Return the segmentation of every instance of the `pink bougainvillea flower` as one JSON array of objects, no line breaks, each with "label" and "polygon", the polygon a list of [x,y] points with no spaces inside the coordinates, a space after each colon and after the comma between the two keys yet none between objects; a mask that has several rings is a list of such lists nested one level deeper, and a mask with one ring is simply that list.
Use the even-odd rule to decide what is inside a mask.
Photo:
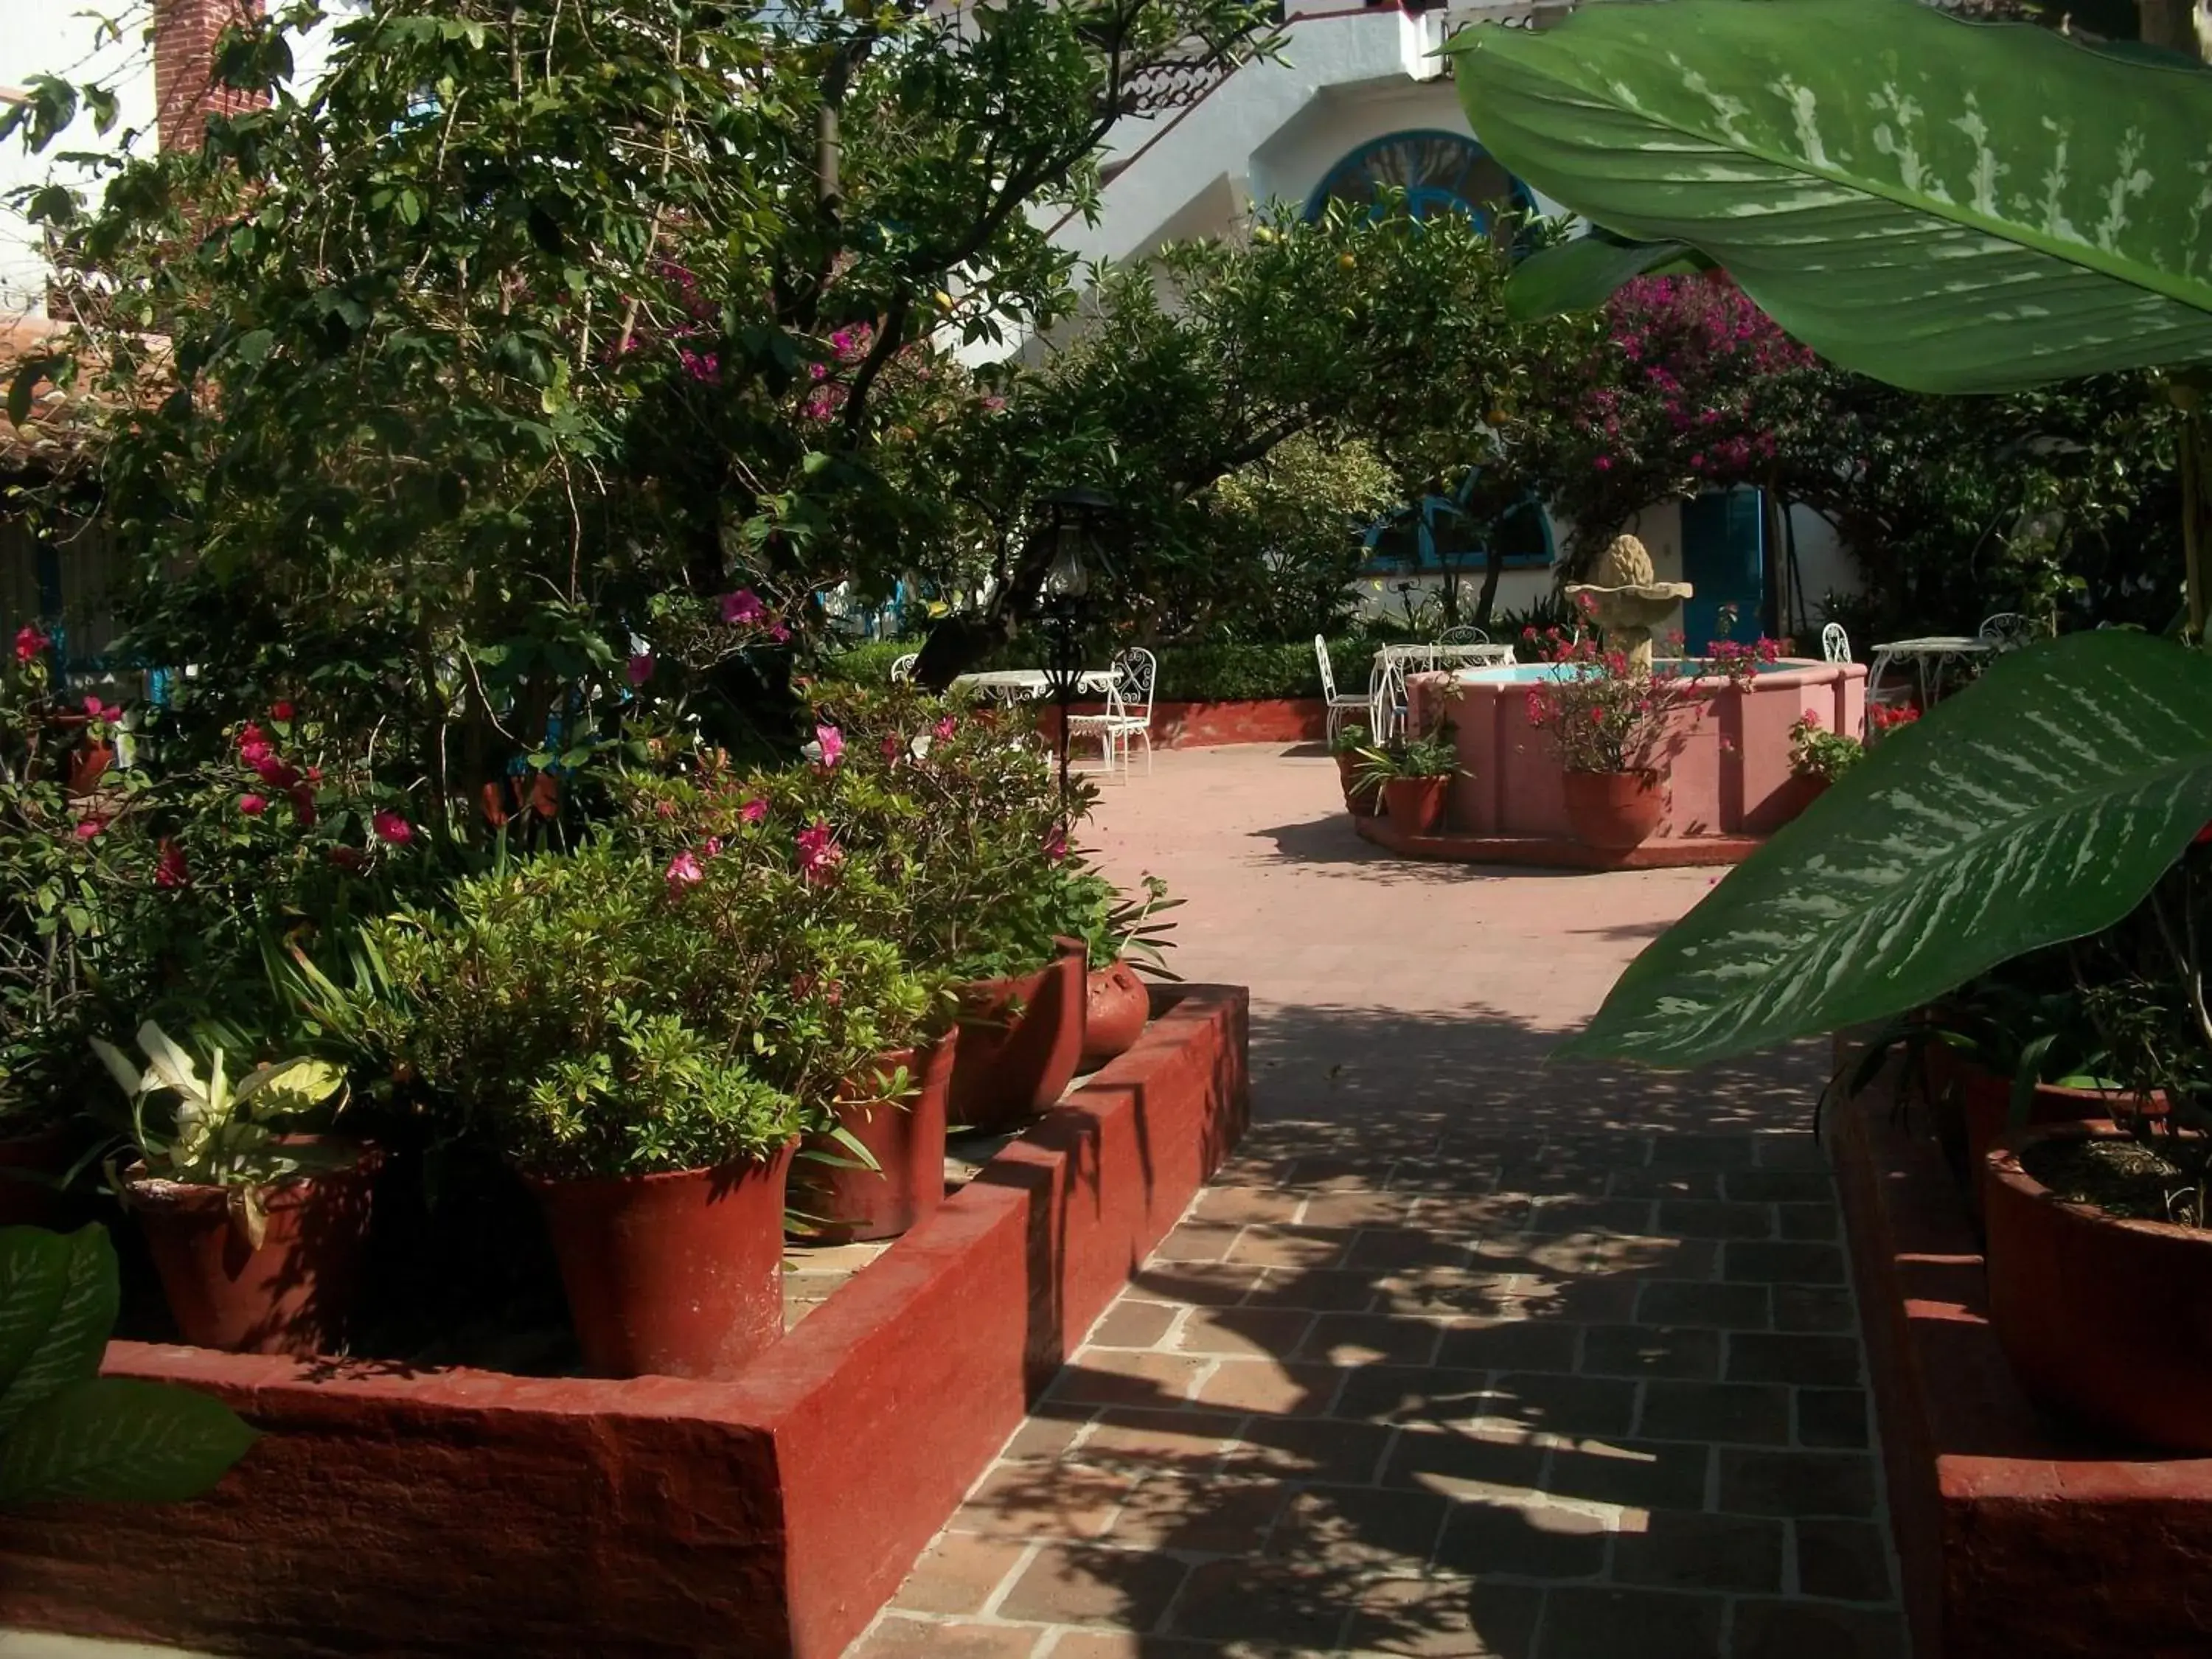
[{"label": "pink bougainvillea flower", "polygon": [[757,594],[750,588],[744,588],[723,596],[720,602],[721,620],[726,625],[748,625],[760,623],[767,617],[767,608]]},{"label": "pink bougainvillea flower", "polygon": [[654,658],[649,653],[636,653],[629,658],[626,669],[628,682],[634,687],[642,686],[653,677],[655,666]]},{"label": "pink bougainvillea flower", "polygon": [[769,624],[766,631],[771,641],[778,644],[787,643],[792,636],[790,629],[780,621]]},{"label": "pink bougainvillea flower", "polygon": [[112,721],[119,719],[123,712],[119,705],[105,705],[96,695],[88,695],[83,701],[83,711],[89,719],[95,721]]},{"label": "pink bougainvillea flower", "polygon": [[747,824],[757,824],[766,818],[769,810],[768,804],[763,799],[755,798],[746,801],[739,810],[739,818]]},{"label": "pink bougainvillea flower", "polygon": [[823,723],[816,727],[815,757],[825,769],[835,768],[840,762],[845,745],[842,732],[834,726]]},{"label": "pink bougainvillea flower", "polygon": [[1068,850],[1067,841],[1065,828],[1056,824],[1048,834],[1045,841],[1044,850],[1048,858],[1056,861],[1063,860],[1066,857]]},{"label": "pink bougainvillea flower", "polygon": [[703,878],[704,872],[695,855],[688,850],[678,854],[672,860],[665,871],[665,879],[672,889],[697,883]]},{"label": "pink bougainvillea flower", "polygon": [[238,802],[238,809],[244,816],[258,817],[266,811],[269,803],[266,798],[258,793],[247,793],[240,796]]},{"label": "pink bougainvillea flower", "polygon": [[1614,463],[1610,456],[1601,455],[1595,459],[1594,465],[1595,470],[1601,472],[1607,472],[1613,469]]},{"label": "pink bougainvillea flower", "polygon": [[389,809],[380,809],[373,815],[372,826],[376,837],[387,844],[404,845],[411,841],[415,833],[413,827],[403,816]]},{"label": "pink bougainvillea flower", "polygon": [[886,763],[896,764],[905,750],[905,746],[898,736],[892,734],[884,736],[881,746],[882,755]]},{"label": "pink bougainvillea flower", "polygon": [[796,836],[797,855],[801,873],[810,881],[826,880],[842,859],[842,853],[834,844],[834,833],[825,823],[817,820]]},{"label": "pink bougainvillea flower", "polygon": [[164,889],[173,889],[188,884],[189,871],[184,854],[173,841],[166,837],[160,841],[155,874],[156,886]]},{"label": "pink bougainvillea flower", "polygon": [[957,732],[957,720],[949,714],[939,719],[933,728],[933,736],[940,740],[948,740],[954,737]]},{"label": "pink bougainvillea flower", "polygon": [[300,775],[296,769],[276,757],[274,752],[264,748],[249,759],[249,765],[264,782],[277,789],[289,789],[298,782]]},{"label": "pink bougainvillea flower", "polygon": [[88,841],[98,836],[106,826],[106,819],[96,817],[89,817],[76,823],[74,833],[78,840]]},{"label": "pink bougainvillea flower", "polygon": [[289,701],[278,701],[271,705],[269,712],[272,719],[280,722],[290,722],[295,717],[295,707]]},{"label": "pink bougainvillea flower", "polygon": [[26,625],[18,631],[14,639],[15,655],[19,665],[27,665],[49,647],[52,640],[34,625]]},{"label": "pink bougainvillea flower", "polygon": [[722,849],[723,842],[720,837],[709,837],[704,843],[702,850],[704,856],[710,859],[718,855]]}]

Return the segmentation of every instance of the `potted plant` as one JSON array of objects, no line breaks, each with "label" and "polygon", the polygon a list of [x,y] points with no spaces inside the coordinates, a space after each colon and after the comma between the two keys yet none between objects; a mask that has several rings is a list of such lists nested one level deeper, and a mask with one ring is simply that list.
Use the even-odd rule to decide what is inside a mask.
[{"label": "potted plant", "polygon": [[1376,746],[1367,728],[1361,725],[1344,725],[1331,737],[1329,746],[1337,765],[1342,794],[1347,810],[1356,817],[1372,818],[1382,815],[1382,805],[1380,789],[1362,781],[1361,774],[1365,755]]},{"label": "potted plant", "polygon": [[358,1285],[380,1155],[374,1147],[335,1139],[321,1131],[344,1104],[343,1073],[330,1063],[300,1056],[257,1065],[233,1080],[224,1048],[210,1045],[204,1072],[188,1050],[149,1021],[137,1034],[148,1063],[142,1072],[111,1043],[94,1038],[92,1045],[128,1098],[126,1137],[133,1161],[119,1169],[109,1159],[109,1182],[138,1218],[183,1339],[195,1346],[244,1352],[316,1354],[338,1351]]},{"label": "potted plant", "polygon": [[1545,641],[1551,665],[1548,678],[1529,688],[1526,714],[1530,727],[1547,732],[1562,766],[1565,813],[1575,836],[1589,846],[1622,851],[1638,847],[1655,833],[1666,813],[1666,767],[1683,727],[1700,716],[1714,695],[1706,677],[1739,682],[1774,655],[1771,641],[1715,653],[1709,663],[1668,660],[1646,670],[1621,651],[1554,630]]},{"label": "potted plant", "polygon": [[1800,805],[1808,805],[1863,757],[1863,744],[1847,733],[1828,731],[1816,714],[1808,711],[1790,728],[1790,764],[1792,778],[1797,781]]},{"label": "potted plant", "polygon": [[792,1168],[786,1229],[811,1243],[831,1244],[892,1238],[912,1230],[935,1212],[944,1200],[945,1140],[949,1122],[949,1093],[960,1031],[956,1026],[926,1045],[884,1052],[836,1095],[825,1117],[806,1133]]},{"label": "potted plant", "polygon": [[369,929],[388,988],[362,1009],[364,1036],[463,1133],[488,1139],[535,1194],[545,1218],[586,1366],[595,1375],[727,1376],[780,1337],[786,1179],[811,1100],[818,1112],[866,1056],[848,1050],[839,1005],[872,1000],[871,967],[890,953],[808,915],[787,878],[731,854],[684,854],[664,861],[605,836],[569,854],[544,854],[454,884],[442,907],[404,911]]},{"label": "potted plant", "polygon": [[1461,771],[1449,721],[1441,721],[1429,734],[1360,750],[1358,779],[1360,787],[1380,796],[1385,815],[1395,828],[1409,835],[1431,836],[1441,831],[1446,817],[1449,782]]},{"label": "potted plant", "polygon": [[1142,899],[1124,899],[1115,892],[1106,904],[1093,908],[1091,923],[1085,930],[1087,960],[1107,964],[1089,969],[1086,977],[1086,1016],[1079,1070],[1094,1071],[1133,1046],[1150,1018],[1150,994],[1137,967],[1164,978],[1174,978],[1165,967],[1163,949],[1173,924],[1152,920],[1158,913],[1182,902],[1169,897],[1166,883],[1154,875],[1144,877]]}]

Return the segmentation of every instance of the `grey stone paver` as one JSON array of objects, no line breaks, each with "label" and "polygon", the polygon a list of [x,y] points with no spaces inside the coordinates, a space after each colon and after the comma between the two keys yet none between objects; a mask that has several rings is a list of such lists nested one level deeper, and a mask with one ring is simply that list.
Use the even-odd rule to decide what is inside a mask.
[{"label": "grey stone paver", "polygon": [[1466,1659],[1889,1659],[1905,1651],[1850,1296],[1826,1166],[1807,1129],[1820,1060],[1802,1052],[1685,1077],[1543,1062],[1559,1032],[1586,1018],[1622,965],[1707,885],[1697,871],[1554,878],[1395,863],[1352,838],[1326,759],[1242,749],[1161,755],[1158,775],[1110,792],[1094,838],[1117,873],[1161,872],[1185,896],[1178,971],[1253,986],[1255,1124],[1234,1158],[1096,1327],[851,1659],[973,1653],[1039,1659],[1222,1659],[1245,1654],[1466,1656]]}]

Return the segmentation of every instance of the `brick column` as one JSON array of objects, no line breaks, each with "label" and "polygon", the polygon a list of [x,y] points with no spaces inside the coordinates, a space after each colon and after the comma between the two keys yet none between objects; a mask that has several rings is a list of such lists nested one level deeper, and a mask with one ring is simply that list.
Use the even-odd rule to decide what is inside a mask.
[{"label": "brick column", "polygon": [[202,141],[208,115],[247,109],[260,101],[255,95],[214,85],[214,55],[216,40],[225,28],[258,18],[262,13],[262,0],[155,0],[154,47],[158,141],[162,149],[198,148]]}]

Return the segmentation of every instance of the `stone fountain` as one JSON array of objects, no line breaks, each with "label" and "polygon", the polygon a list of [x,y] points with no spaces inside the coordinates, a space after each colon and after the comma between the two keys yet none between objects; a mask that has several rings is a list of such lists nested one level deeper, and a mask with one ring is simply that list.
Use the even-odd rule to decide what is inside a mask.
[{"label": "stone fountain", "polygon": [[1570,584],[1564,590],[1571,600],[1585,606],[1593,620],[1603,629],[1608,647],[1624,653],[1632,672],[1648,676],[1654,667],[1653,628],[1666,620],[1677,605],[1692,595],[1692,585],[1679,582],[1658,583],[1648,550],[1636,536],[1623,534],[1611,541],[1598,561],[1591,584]]}]

